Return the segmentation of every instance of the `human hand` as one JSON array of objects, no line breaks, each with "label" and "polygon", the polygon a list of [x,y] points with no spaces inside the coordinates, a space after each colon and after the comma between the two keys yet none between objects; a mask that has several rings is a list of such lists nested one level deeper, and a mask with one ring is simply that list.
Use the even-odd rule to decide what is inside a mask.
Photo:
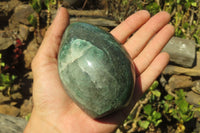
[{"label": "human hand", "polygon": [[100,119],[93,119],[83,112],[68,96],[63,88],[58,74],[57,57],[62,36],[69,23],[69,16],[65,8],[60,8],[56,17],[46,33],[45,37],[32,63],[32,67],[34,80],[33,87],[33,99],[34,105],[33,110],[25,131],[29,133],[34,132],[40,133],[41,132],[61,133],[68,132],[66,133],[75,132],[90,132],[94,133],[99,132],[113,132],[123,121],[127,116],[134,105],[137,101],[159,75],[167,64],[169,60],[169,55],[166,53],[160,53],[161,50],[172,36],[173,36],[174,30],[173,26],[169,25],[170,15],[165,12],[161,12],[150,18],[148,11],[140,11],[127,18],[127,19],[110,32],[125,48],[131,57],[137,73],[136,86],[132,100],[129,106],[110,115]]}]

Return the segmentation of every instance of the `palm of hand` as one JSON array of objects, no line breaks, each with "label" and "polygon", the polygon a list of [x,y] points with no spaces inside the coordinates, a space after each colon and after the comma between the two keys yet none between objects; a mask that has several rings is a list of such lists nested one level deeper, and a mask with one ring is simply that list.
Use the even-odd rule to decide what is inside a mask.
[{"label": "palm of hand", "polygon": [[[173,27],[167,23],[169,22],[170,18],[169,14],[162,12],[159,13],[150,19],[149,13],[145,11],[140,11],[131,16],[110,32],[117,40],[121,42],[131,57],[136,68],[137,75],[136,88],[131,104],[126,108],[101,119],[95,120],[86,115],[67,95],[61,84],[58,74],[57,61],[57,56],[60,42],[64,31],[68,24],[68,15],[66,9],[61,8],[58,13],[54,21],[48,30],[41,46],[32,64],[33,74],[34,78],[33,91],[34,106],[31,118],[27,128],[31,128],[33,121],[39,119],[46,123],[50,126],[53,132],[112,132],[126,117],[135,103],[157,77],[168,63],[169,57],[167,53],[160,53],[161,50],[174,33]],[[134,33],[134,36],[129,36]]]}]

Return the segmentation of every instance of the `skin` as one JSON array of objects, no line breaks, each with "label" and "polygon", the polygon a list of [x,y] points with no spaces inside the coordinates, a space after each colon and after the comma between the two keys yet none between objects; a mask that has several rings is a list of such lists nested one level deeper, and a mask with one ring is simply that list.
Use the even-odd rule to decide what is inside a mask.
[{"label": "skin", "polygon": [[170,15],[165,12],[160,12],[152,17],[150,15],[147,11],[139,11],[129,17],[110,32],[125,48],[131,57],[136,70],[136,90],[129,106],[110,115],[96,120],[91,118],[80,109],[68,96],[62,86],[58,74],[57,57],[62,36],[65,29],[69,24],[69,16],[65,8],[60,8],[57,13],[56,17],[46,33],[45,37],[32,63],[33,76],[34,80],[33,85],[33,99],[34,105],[31,117],[25,129],[24,133],[41,133],[45,132],[52,133],[72,133],[70,132],[83,133],[100,133],[113,132],[123,121],[127,116],[137,101],[159,75],[168,63],[169,59],[169,55],[166,53],[159,53],[174,33],[174,28],[172,25],[168,24],[170,20]]}]

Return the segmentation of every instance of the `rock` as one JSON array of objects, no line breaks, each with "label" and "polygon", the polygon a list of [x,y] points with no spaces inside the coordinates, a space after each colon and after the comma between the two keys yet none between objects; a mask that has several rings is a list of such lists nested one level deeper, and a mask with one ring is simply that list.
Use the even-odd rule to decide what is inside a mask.
[{"label": "rock", "polygon": [[195,114],[199,114],[196,116],[198,117],[195,125],[195,127],[192,132],[195,133],[199,133],[200,131],[200,120],[197,120],[200,119],[200,115],[198,111],[196,111]]},{"label": "rock", "polygon": [[191,88],[193,84],[192,80],[190,76],[178,75],[173,75],[169,80],[168,82],[170,89],[174,90],[175,89],[186,89]]},{"label": "rock", "polygon": [[15,101],[11,101],[10,104],[12,106],[16,106],[18,103]]},{"label": "rock", "polygon": [[19,84],[14,84],[12,87],[11,91],[10,89],[11,93],[19,92],[20,90],[21,85]]},{"label": "rock", "polygon": [[175,74],[177,75],[181,75],[184,74],[182,75],[195,76],[200,76],[200,72],[199,69],[192,69],[180,67],[172,65],[169,65],[164,69],[163,74],[167,75],[171,75]]},{"label": "rock", "polygon": [[0,4],[0,16],[4,15],[7,16],[12,13],[12,12],[15,8],[17,6],[20,4],[21,4],[21,2],[17,0],[11,0],[7,1],[1,1]]},{"label": "rock", "polygon": [[26,41],[28,37],[29,33],[29,27],[25,25],[21,24],[19,26],[19,39],[22,41]]},{"label": "rock", "polygon": [[197,52],[197,60],[196,58],[197,62],[196,65],[192,68],[187,68],[171,65],[169,65],[164,69],[163,74],[167,75],[171,75],[175,74],[177,75],[181,74],[191,76],[200,76],[200,52]]},{"label": "rock", "polygon": [[1,1],[0,4],[0,16],[4,16],[2,15],[7,16],[14,10],[14,8],[21,3],[19,2],[21,1],[15,0],[11,0],[9,1]]},{"label": "rock", "polygon": [[167,52],[168,54],[169,52],[170,57],[170,61],[179,65],[180,65],[184,67],[192,67],[194,63],[195,59],[196,52],[195,41],[191,40],[184,39],[176,37],[172,37],[171,39],[164,48],[163,51]]},{"label": "rock", "polygon": [[33,104],[32,97],[28,100],[24,100],[24,102],[20,108],[20,116],[24,117],[32,112]]},{"label": "rock", "polygon": [[24,54],[25,68],[30,69],[31,67],[31,63],[33,59],[36,54],[39,47],[39,46],[36,41],[35,39],[31,41],[28,45],[26,50],[24,50]]},{"label": "rock", "polygon": [[8,34],[4,31],[0,31],[0,50],[4,50],[8,48],[9,47],[14,44],[14,43],[13,39],[9,36],[6,35]]},{"label": "rock", "polygon": [[24,75],[25,80],[26,78],[25,84],[26,82],[26,87],[24,88],[29,88],[29,93],[32,94],[33,92],[33,85],[32,87],[33,79],[33,75],[32,71],[29,72]]},{"label": "rock", "polygon": [[78,5],[79,5],[83,6],[84,2],[84,0],[63,0],[63,3],[62,3],[64,7],[76,6],[75,5],[77,6]]},{"label": "rock", "polygon": [[167,81],[163,74],[161,74],[159,81],[162,87],[166,87],[165,86],[167,83]]},{"label": "rock", "polygon": [[192,91],[200,95],[200,80],[197,80],[193,82],[193,84]]},{"label": "rock", "polygon": [[0,106],[0,113],[13,116],[18,116],[20,112],[20,110],[19,109],[13,106],[5,104],[1,105]]},{"label": "rock", "polygon": [[13,24],[14,26],[18,26],[18,24],[21,24],[30,25],[30,24],[27,18],[28,18],[28,16],[32,14],[33,12],[34,14],[34,11],[32,7],[28,4],[23,4],[25,5],[20,5],[16,7],[14,12],[9,21],[11,22],[11,25],[8,26],[11,28],[13,28]]},{"label": "rock", "polygon": [[1,1],[0,4],[0,18],[1,22],[0,23],[8,23],[8,20],[11,14],[17,5],[18,6],[20,3],[21,5],[21,2],[17,0],[10,0],[8,1]]},{"label": "rock", "polygon": [[31,71],[29,72],[27,72],[24,76],[25,78],[30,79],[32,80],[33,78],[33,72]]},{"label": "rock", "polygon": [[200,101],[200,95],[197,94],[192,91],[188,92],[186,95],[186,99],[188,102],[189,103],[195,106],[196,107],[200,107],[200,103],[199,105]]},{"label": "rock", "polygon": [[10,97],[5,96],[1,93],[3,92],[0,92],[0,104],[7,102],[11,100]]},{"label": "rock", "polygon": [[21,118],[11,116],[2,114],[0,114],[0,133],[22,133],[25,128],[25,127],[27,123],[27,121]]},{"label": "rock", "polygon": [[63,4],[69,7],[70,6],[77,2],[77,0],[63,0]]},{"label": "rock", "polygon": [[69,96],[87,113],[93,118],[97,118],[102,117],[127,105],[128,104],[133,92],[135,82],[134,81],[135,75],[130,58],[123,48],[117,42],[112,35],[96,27],[89,24],[79,22],[71,24],[66,30],[63,36],[60,49],[58,56],[58,62],[59,74],[64,87]]},{"label": "rock", "polygon": [[14,100],[18,100],[23,98],[22,94],[19,92],[15,92],[17,93],[11,94],[11,98]]}]

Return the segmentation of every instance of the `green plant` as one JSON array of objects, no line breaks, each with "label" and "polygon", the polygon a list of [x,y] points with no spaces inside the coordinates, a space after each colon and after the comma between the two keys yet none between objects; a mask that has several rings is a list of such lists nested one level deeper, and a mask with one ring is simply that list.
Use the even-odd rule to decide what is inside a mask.
[{"label": "green plant", "polygon": [[172,18],[171,22],[175,27],[175,36],[176,36],[188,39],[192,39],[196,41],[198,43],[200,43],[200,9],[199,11],[200,5],[200,1],[194,0],[175,0],[177,1],[171,0],[167,0],[169,1],[166,1],[163,7],[163,10],[167,11],[171,14]]},{"label": "green plant", "polygon": [[152,93],[150,101],[151,100],[155,100],[153,99],[158,98],[157,100],[159,100],[161,95],[160,91],[157,89],[159,84],[159,82],[158,81],[154,81],[150,88],[149,89],[150,92]]},{"label": "green plant", "polygon": [[192,39],[196,41],[196,43],[200,44],[200,1],[198,0],[108,0],[109,2],[109,14],[115,18],[116,20],[120,22],[124,20],[130,15],[136,11],[141,10],[147,10],[153,15],[159,12],[160,11],[167,11],[171,16],[171,24],[174,25],[175,29],[175,36],[188,39]]},{"label": "green plant", "polygon": [[31,113],[28,114],[24,117],[26,121],[30,121],[29,120],[31,116]]},{"label": "green plant", "polygon": [[35,27],[36,29],[37,24],[37,20],[35,16],[32,14],[29,16],[27,17],[29,18],[27,18],[31,25]]},{"label": "green plant", "polygon": [[174,24],[175,30],[175,36],[184,38],[189,39],[193,39],[198,43],[200,43],[200,1],[196,0],[152,0],[140,0],[139,9],[145,9],[147,10],[153,15],[162,10],[166,11],[171,14],[171,22],[173,26]]},{"label": "green plant", "polygon": [[11,88],[11,87],[13,83],[16,78],[16,76],[12,75],[11,75],[8,73],[5,74],[1,73],[0,76],[0,91],[1,91]]},{"label": "green plant", "polygon": [[139,126],[145,129],[146,129],[148,128],[150,124],[154,124],[152,125],[156,127],[162,122],[161,116],[162,117],[160,112],[156,111],[155,108],[153,108],[151,104],[148,104],[143,107],[144,117],[147,119],[145,120],[141,120],[138,122]]},{"label": "green plant", "polygon": [[176,98],[175,99],[175,103],[177,107],[175,111],[175,109],[172,110],[173,113],[171,113],[175,119],[176,118],[180,123],[182,123],[186,122],[192,119],[193,117],[194,111],[193,113],[192,107],[193,109],[193,105],[191,105],[186,101],[185,97],[185,93],[182,89],[178,91],[176,91],[176,93],[178,97]]},{"label": "green plant", "polygon": [[[174,95],[173,96],[169,94],[161,94],[161,92],[158,88],[159,86],[159,82],[155,81],[151,86],[144,96],[138,101],[133,109],[127,118],[124,122],[123,126],[120,126],[120,130],[124,132],[127,132],[127,128],[128,129],[132,131],[137,131],[141,127],[143,130],[156,131],[157,127],[164,121],[172,122],[172,119],[175,120],[175,124],[177,125],[176,133],[184,132],[185,128],[185,123],[191,120],[194,116],[194,111],[200,111],[200,108],[195,108],[187,102],[185,96],[185,92],[181,89],[176,91]],[[130,123],[132,126],[132,128],[130,128]]]},{"label": "green plant", "polygon": [[146,129],[150,128],[151,130],[155,130],[155,126],[156,128],[162,121],[161,113],[159,111],[159,106],[157,106],[157,104],[160,98],[161,94],[158,90],[157,88],[158,88],[159,83],[158,81],[154,81],[154,82],[149,89],[149,91],[145,93],[145,95],[136,103],[134,107],[130,113],[122,126],[120,126],[120,130],[124,132],[128,131],[127,130],[127,126],[131,123],[132,123],[132,126],[131,131],[135,131],[140,127],[141,127],[146,130]]},{"label": "green plant", "polygon": [[148,94],[147,92],[148,96],[149,94],[148,103],[143,106],[143,113],[141,114],[141,118],[138,122],[138,125],[143,128],[146,129],[150,128],[149,127],[154,130],[154,128],[158,126],[162,121],[162,116],[160,112],[159,111],[159,106],[157,106],[157,104],[160,99],[161,94],[159,90],[157,89],[159,84],[159,82],[158,81],[154,81],[154,82],[149,89]]},{"label": "green plant", "polygon": [[46,10],[47,8],[47,13],[46,28],[48,28],[50,24],[51,18],[51,10],[52,6],[57,4],[57,1],[58,1],[58,5],[60,5],[59,2],[60,4],[60,0],[34,0],[30,0],[29,2],[32,7],[36,13],[36,17],[34,14],[32,14],[27,18],[31,25],[32,25],[36,28],[36,32],[33,32],[36,34],[34,34],[36,38],[37,42],[38,43],[39,43],[38,38],[39,37],[41,37],[40,32],[40,14],[42,10]]},{"label": "green plant", "polygon": [[165,116],[169,114],[171,116],[178,121],[177,126],[177,130],[180,130],[177,132],[183,132],[185,129],[184,123],[187,122],[192,119],[194,114],[193,105],[191,105],[186,101],[185,96],[185,92],[181,89],[177,91],[176,92],[177,97],[174,97],[170,95],[169,94],[165,96],[163,102],[162,100],[163,106],[163,112],[165,115]]},{"label": "green plant", "polygon": [[42,8],[42,1],[40,0],[30,0],[29,2],[30,4],[34,10],[35,11],[39,14],[41,12]]},{"label": "green plant", "polygon": [[[11,75],[8,73],[5,74],[0,71],[1,73],[0,74],[0,91],[3,91],[7,89],[11,88],[12,84],[13,84],[15,79],[16,79],[16,76],[12,75]],[[5,66],[5,64],[6,63],[2,62],[2,54],[0,54],[0,69],[1,71],[1,68]]]},{"label": "green plant", "polygon": [[41,0],[30,0],[29,2],[32,7],[36,13],[36,19],[35,17],[32,13],[27,19],[29,20],[30,24],[32,24],[35,28],[36,26],[36,30],[35,34],[37,42],[38,42],[37,37],[39,36],[40,32],[40,13],[42,9],[42,4]]},{"label": "green plant", "polygon": [[0,52],[0,74],[1,72],[1,67],[4,67],[5,65],[5,63],[1,61],[2,59],[2,54]]},{"label": "green plant", "polygon": [[56,5],[57,1],[58,0],[44,0],[44,3],[47,8],[47,28],[48,28],[50,24],[50,21],[51,17],[50,19],[51,13],[51,7],[52,5]]}]

